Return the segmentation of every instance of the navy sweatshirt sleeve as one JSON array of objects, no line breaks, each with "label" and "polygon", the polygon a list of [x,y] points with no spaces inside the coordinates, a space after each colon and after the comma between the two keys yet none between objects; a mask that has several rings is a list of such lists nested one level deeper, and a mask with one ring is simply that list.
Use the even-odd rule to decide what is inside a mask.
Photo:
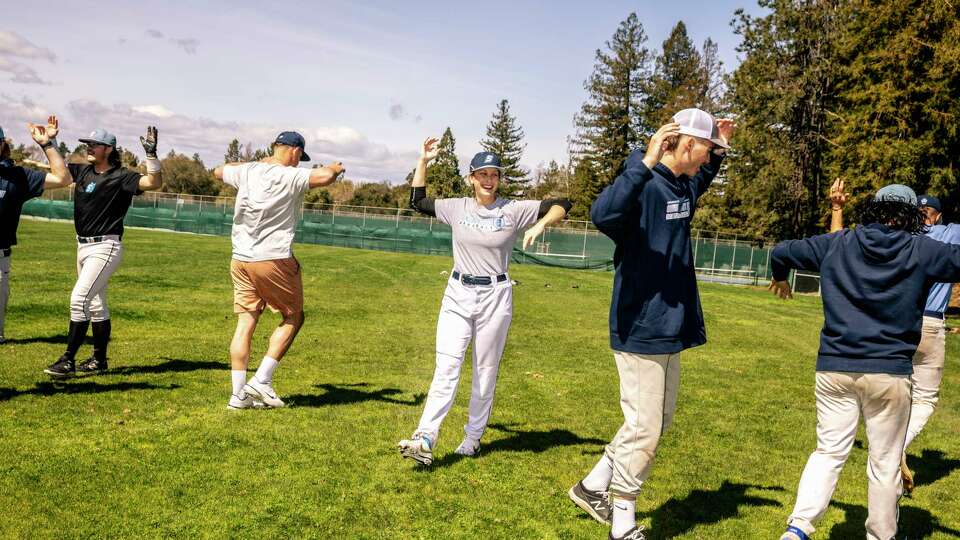
[{"label": "navy sweatshirt sleeve", "polygon": [[724,157],[711,152],[710,158],[710,162],[706,165],[701,166],[698,172],[693,179],[697,188],[697,197],[703,195],[707,190],[720,170]]},{"label": "navy sweatshirt sleeve", "polygon": [[925,236],[921,236],[917,239],[921,246],[920,255],[922,259],[921,266],[929,278],[936,282],[947,283],[954,283],[960,281],[960,245],[948,244],[934,240]]},{"label": "navy sweatshirt sleeve", "polygon": [[771,254],[772,278],[777,281],[783,281],[787,279],[790,268],[811,271],[819,271],[831,243],[843,231],[810,237],[806,239],[784,241],[775,246]]},{"label": "navy sweatshirt sleeve", "polygon": [[593,204],[590,213],[592,222],[602,232],[616,242],[620,240],[625,217],[640,206],[638,194],[643,187],[653,176],[652,171],[642,162],[643,150],[636,150],[627,158],[624,171],[616,178],[612,184],[604,189]]}]

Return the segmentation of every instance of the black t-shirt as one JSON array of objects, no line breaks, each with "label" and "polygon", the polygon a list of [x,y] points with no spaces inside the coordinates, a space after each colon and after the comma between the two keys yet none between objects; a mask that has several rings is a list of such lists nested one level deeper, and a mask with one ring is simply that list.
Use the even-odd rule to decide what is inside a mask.
[{"label": "black t-shirt", "polygon": [[69,164],[68,166],[76,184],[74,195],[74,218],[77,235],[83,237],[123,234],[123,221],[132,201],[133,196],[144,193],[138,188],[141,173],[120,167],[110,169],[100,174],[95,173],[93,165]]},{"label": "black t-shirt", "polygon": [[43,192],[46,175],[42,172],[13,165],[12,161],[6,160],[0,163],[0,249],[7,249],[16,244],[16,233],[23,204],[29,199],[40,196]]}]

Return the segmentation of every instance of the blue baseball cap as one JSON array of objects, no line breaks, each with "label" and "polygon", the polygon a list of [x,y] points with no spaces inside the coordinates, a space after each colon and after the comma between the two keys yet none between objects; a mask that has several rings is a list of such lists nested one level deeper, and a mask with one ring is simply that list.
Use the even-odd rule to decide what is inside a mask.
[{"label": "blue baseball cap", "polygon": [[497,154],[490,152],[480,152],[475,155],[471,161],[470,166],[470,173],[481,169],[490,168],[494,168],[502,171],[503,169],[500,158]]},{"label": "blue baseball cap", "polygon": [[938,212],[942,212],[942,208],[939,199],[930,195],[925,195],[918,196],[918,206],[923,207],[930,207]]},{"label": "blue baseball cap", "polygon": [[90,133],[88,137],[79,139],[80,143],[91,144],[100,144],[109,146],[115,148],[117,143],[116,136],[101,128],[98,128]]},{"label": "blue baseball cap", "polygon": [[906,204],[917,205],[917,198],[915,192],[907,186],[900,184],[890,184],[882,188],[875,193],[875,201],[886,201],[908,203]]},{"label": "blue baseball cap", "polygon": [[311,159],[305,151],[305,138],[297,132],[293,131],[284,131],[279,134],[275,140],[275,144],[282,144],[288,146],[300,148],[302,150],[301,161],[310,161]]}]

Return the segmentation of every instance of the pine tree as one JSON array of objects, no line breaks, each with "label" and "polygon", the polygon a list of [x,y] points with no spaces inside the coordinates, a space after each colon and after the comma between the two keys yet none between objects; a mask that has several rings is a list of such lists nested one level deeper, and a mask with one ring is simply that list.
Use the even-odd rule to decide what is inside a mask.
[{"label": "pine tree", "polygon": [[645,104],[644,116],[653,128],[669,122],[674,113],[685,108],[702,107],[708,90],[708,78],[703,65],[703,58],[688,36],[685,24],[681,21],[675,25],[668,38],[663,42],[661,51],[656,58],[654,71],[650,81],[649,94]]},{"label": "pine tree", "polygon": [[571,185],[571,195],[573,206],[569,215],[570,219],[590,220],[590,210],[593,203],[608,182],[604,181],[598,170],[592,157],[586,156],[575,163]]},{"label": "pine tree", "polygon": [[460,173],[458,159],[455,152],[455,139],[450,128],[448,126],[442,136],[438,146],[438,157],[427,167],[427,178],[428,196],[435,198],[442,198],[459,197],[467,195],[469,191]]},{"label": "pine tree", "polygon": [[499,102],[491,120],[487,126],[486,137],[479,142],[485,151],[496,153],[500,157],[503,168],[502,179],[499,189],[500,194],[506,197],[514,197],[523,195],[530,186],[529,173],[519,166],[523,152],[526,146],[523,142],[524,133],[521,127],[517,125],[516,119],[511,115],[508,100],[504,99]]},{"label": "pine tree", "polygon": [[232,163],[241,161],[241,145],[238,139],[234,138],[229,144],[226,152],[224,155],[224,163]]},{"label": "pine tree", "polygon": [[631,13],[619,26],[611,40],[606,42],[606,50],[597,50],[594,71],[583,85],[590,95],[574,121],[577,131],[572,150],[577,163],[589,157],[590,165],[581,171],[589,170],[595,178],[589,187],[575,184],[577,188],[584,187],[589,192],[573,194],[579,202],[579,211],[588,210],[601,186],[609,184],[629,153],[640,145],[644,136],[652,132],[653,127],[642,113],[647,97],[647,82],[650,72],[651,52],[643,46],[647,39],[643,27],[635,13]]}]

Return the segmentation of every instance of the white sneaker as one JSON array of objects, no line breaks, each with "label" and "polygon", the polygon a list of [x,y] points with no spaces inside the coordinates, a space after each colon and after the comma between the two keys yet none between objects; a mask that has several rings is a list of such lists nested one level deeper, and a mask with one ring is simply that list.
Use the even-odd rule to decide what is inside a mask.
[{"label": "white sneaker", "polygon": [[260,402],[267,407],[276,408],[281,408],[285,406],[284,402],[278,398],[275,391],[270,383],[264,383],[259,381],[255,375],[243,388],[244,392],[255,400]]},{"label": "white sneaker", "polygon": [[431,465],[432,461],[432,440],[424,434],[420,433],[415,433],[412,438],[399,441],[398,446],[400,453],[403,457],[409,458],[425,466]]},{"label": "white sneaker", "polygon": [[455,450],[455,454],[471,457],[476,456],[479,452],[480,444],[479,446],[479,441],[469,438],[465,438]]},{"label": "white sneaker", "polygon": [[243,392],[241,397],[236,394],[232,394],[227,406],[228,409],[233,410],[252,408],[264,408],[264,404],[255,400],[250,394]]}]

